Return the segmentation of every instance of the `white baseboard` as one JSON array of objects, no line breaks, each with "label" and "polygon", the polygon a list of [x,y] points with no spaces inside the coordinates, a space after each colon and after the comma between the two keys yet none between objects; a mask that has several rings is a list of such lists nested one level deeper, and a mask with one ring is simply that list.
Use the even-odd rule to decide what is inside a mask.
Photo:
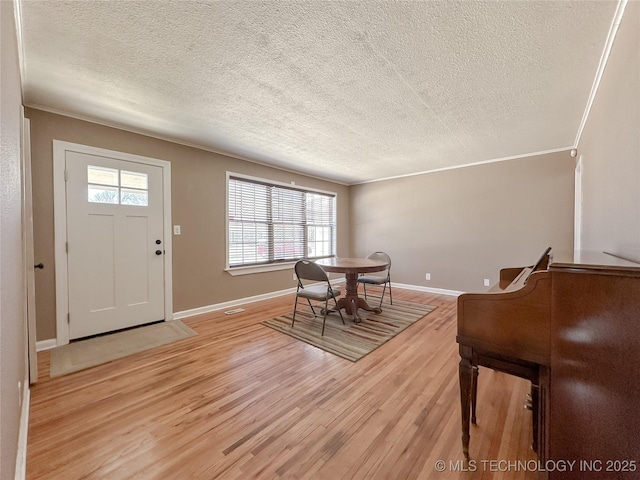
[{"label": "white baseboard", "polygon": [[460,291],[443,289],[416,285],[403,284],[392,282],[392,287],[396,287],[410,290],[427,292],[437,294],[453,296],[458,296],[466,292]]},{"label": "white baseboard", "polygon": [[[175,320],[184,319],[193,316],[237,307],[241,305],[258,301],[270,299],[289,294],[292,294],[296,292],[296,287],[287,289],[243,298],[221,303],[196,308],[179,312],[174,312],[173,319]],[[330,279],[331,284],[344,283],[345,279],[344,278]]]},{"label": "white baseboard", "polygon": [[21,413],[17,451],[16,457],[15,476],[14,475],[15,480],[24,480],[26,477],[26,465],[27,451],[28,431],[30,404],[30,391],[27,378],[25,380],[23,385],[22,400]]},{"label": "white baseboard", "polygon": [[234,300],[221,303],[196,308],[178,312],[174,312],[173,319],[176,320],[184,319],[193,316],[233,308],[247,303],[274,298],[288,294],[295,293],[296,289],[291,287],[290,289],[282,290]]},{"label": "white baseboard", "polygon": [[36,342],[36,351],[38,352],[51,349],[57,347],[57,341],[54,337],[53,339],[49,339]]},{"label": "white baseboard", "polygon": [[[295,293],[296,288],[287,289],[234,300],[217,304],[210,305],[178,312],[174,312],[173,319],[176,320],[184,319],[189,317],[237,307],[241,305],[258,301],[270,299],[289,294]],[[421,291],[444,295],[457,296],[466,292],[427,287],[407,284],[392,283],[392,287],[396,287],[416,291]],[[342,283],[346,282],[343,277],[338,279],[331,279],[331,284]]]}]

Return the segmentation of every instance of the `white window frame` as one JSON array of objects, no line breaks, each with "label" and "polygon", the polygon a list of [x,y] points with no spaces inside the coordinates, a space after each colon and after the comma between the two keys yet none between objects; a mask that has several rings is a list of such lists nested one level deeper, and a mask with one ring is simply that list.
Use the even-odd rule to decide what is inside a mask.
[{"label": "white window frame", "polygon": [[286,183],[263,178],[226,171],[225,196],[225,241],[226,267],[224,270],[232,276],[258,273],[281,270],[292,269],[297,261],[289,261],[254,265],[238,266],[230,267],[229,260],[229,181],[232,177],[272,185],[298,189],[310,192],[330,195],[334,196],[335,200],[334,206],[336,218],[336,227],[334,230],[333,244],[337,247],[337,212],[338,196],[337,192],[318,189],[298,185],[294,182]]}]

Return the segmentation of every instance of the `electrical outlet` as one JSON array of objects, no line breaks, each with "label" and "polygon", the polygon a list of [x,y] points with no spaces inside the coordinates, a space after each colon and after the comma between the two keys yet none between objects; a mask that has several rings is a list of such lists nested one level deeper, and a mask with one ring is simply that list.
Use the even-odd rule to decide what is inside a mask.
[{"label": "electrical outlet", "polygon": [[297,277],[295,273],[293,273],[292,276],[294,281],[297,280]]},{"label": "electrical outlet", "polygon": [[174,235],[181,235],[181,226],[179,225],[174,225],[173,227],[173,231]]},{"label": "electrical outlet", "polygon": [[486,279],[485,277],[484,282],[484,286],[490,286],[490,279]]},{"label": "electrical outlet", "polygon": [[430,273],[426,273],[425,278],[427,280],[431,280],[431,275]]}]

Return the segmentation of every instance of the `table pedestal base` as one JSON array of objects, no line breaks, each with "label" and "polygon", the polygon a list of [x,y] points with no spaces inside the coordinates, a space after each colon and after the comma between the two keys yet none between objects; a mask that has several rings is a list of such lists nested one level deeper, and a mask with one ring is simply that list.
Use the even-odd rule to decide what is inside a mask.
[{"label": "table pedestal base", "polygon": [[369,306],[365,299],[358,296],[357,285],[357,280],[358,274],[356,273],[352,274],[348,273],[346,275],[346,292],[345,296],[338,299],[338,308],[344,308],[347,313],[353,316],[354,322],[359,323],[361,320],[358,314],[358,310],[361,309],[378,314],[382,312],[381,308]]}]

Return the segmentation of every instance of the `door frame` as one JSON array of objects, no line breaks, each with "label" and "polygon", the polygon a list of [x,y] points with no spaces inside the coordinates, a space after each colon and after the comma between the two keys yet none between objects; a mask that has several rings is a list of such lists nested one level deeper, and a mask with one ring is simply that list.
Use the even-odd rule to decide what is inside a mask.
[{"label": "door frame", "polygon": [[582,193],[583,169],[582,155],[580,155],[576,164],[574,176],[574,252],[577,252],[581,250],[582,242],[582,219],[583,197]]},{"label": "door frame", "polygon": [[24,116],[24,106],[21,111],[22,128],[21,132],[22,146],[22,221],[23,243],[23,261],[25,276],[25,287],[26,309],[29,369],[29,385],[38,382],[38,371],[36,339],[35,286],[34,243],[33,220],[33,208],[31,152],[30,120]]},{"label": "door frame", "polygon": [[68,287],[67,242],[67,219],[65,175],[66,153],[71,152],[100,156],[125,161],[145,164],[162,168],[163,195],[163,229],[165,253],[163,257],[164,261],[164,315],[165,321],[173,320],[172,281],[172,240],[171,217],[171,162],[152,158],[58,140],[53,139],[54,223],[55,275],[56,307],[56,345],[61,346],[69,343],[69,327],[68,323],[69,305]]}]

